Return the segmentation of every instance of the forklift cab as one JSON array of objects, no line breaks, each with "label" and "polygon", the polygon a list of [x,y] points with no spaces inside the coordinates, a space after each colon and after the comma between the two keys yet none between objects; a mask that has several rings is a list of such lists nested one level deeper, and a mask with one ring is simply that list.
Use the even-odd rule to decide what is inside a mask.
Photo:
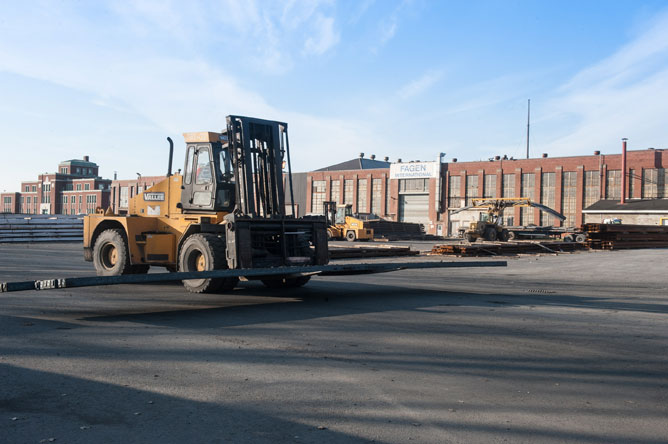
[{"label": "forklift cab", "polygon": [[184,138],[187,144],[180,205],[184,212],[233,212],[235,205],[235,179],[231,161],[224,134],[209,132],[199,132],[197,133],[184,133]]},{"label": "forklift cab", "polygon": [[352,217],[352,207],[351,203],[346,205],[340,205],[337,207],[336,214],[336,218],[335,220],[336,224],[345,224],[346,220],[348,216]]}]

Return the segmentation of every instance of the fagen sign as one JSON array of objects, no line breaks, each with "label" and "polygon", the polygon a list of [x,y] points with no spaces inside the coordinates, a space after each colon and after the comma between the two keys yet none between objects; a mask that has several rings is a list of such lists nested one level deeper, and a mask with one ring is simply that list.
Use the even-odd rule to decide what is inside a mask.
[{"label": "fagen sign", "polygon": [[421,162],[399,163],[392,163],[390,166],[390,179],[402,179],[425,178],[438,178],[440,173],[440,162],[433,161],[431,162]]}]

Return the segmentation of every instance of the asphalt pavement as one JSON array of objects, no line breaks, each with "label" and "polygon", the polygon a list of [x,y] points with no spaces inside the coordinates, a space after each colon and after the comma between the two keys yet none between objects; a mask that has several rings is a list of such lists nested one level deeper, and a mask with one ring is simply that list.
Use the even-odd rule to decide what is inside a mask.
[{"label": "asphalt pavement", "polygon": [[[113,286],[0,294],[0,443],[275,443],[279,442],[332,443],[365,442],[394,443],[664,443],[668,441],[668,249],[514,256],[506,268],[411,270],[375,275],[312,279],[304,288],[288,291],[267,290],[258,282],[244,282],[227,295],[192,295],[177,284]],[[0,281],[93,275],[92,265],[83,261],[80,244],[0,244]],[[443,257],[416,257],[395,261],[474,260]]]}]

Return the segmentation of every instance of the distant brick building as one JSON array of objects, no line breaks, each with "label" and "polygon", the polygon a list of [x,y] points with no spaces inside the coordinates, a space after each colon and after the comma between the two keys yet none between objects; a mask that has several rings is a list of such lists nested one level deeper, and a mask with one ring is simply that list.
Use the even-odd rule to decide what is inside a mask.
[{"label": "distant brick building", "polygon": [[85,214],[94,212],[97,207],[104,208],[108,207],[111,181],[98,176],[98,165],[90,161],[88,155],[81,159],[74,159],[61,162],[56,173],[50,173],[40,174],[36,180],[21,182],[20,192],[2,193],[0,197],[2,204],[1,212],[12,213],[35,214]]},{"label": "distant brick building", "polygon": [[451,214],[455,210],[470,204],[472,198],[525,197],[553,208],[567,217],[563,223],[532,207],[507,209],[503,216],[505,225],[545,225],[578,226],[585,222],[601,222],[606,218],[619,217],[626,223],[658,223],[660,216],[668,216],[668,150],[648,149],[627,152],[626,188],[623,190],[627,204],[596,203],[600,201],[620,202],[622,197],[621,154],[547,158],[513,159],[498,157],[485,161],[443,163],[439,161],[427,162],[406,162],[372,166],[354,162],[359,159],[308,173],[305,205],[308,213],[322,213],[322,201],[332,200],[342,204],[352,204],[354,212],[375,214],[386,219],[422,223],[429,234],[454,235],[459,229],[480,217],[481,210],[472,210]]}]

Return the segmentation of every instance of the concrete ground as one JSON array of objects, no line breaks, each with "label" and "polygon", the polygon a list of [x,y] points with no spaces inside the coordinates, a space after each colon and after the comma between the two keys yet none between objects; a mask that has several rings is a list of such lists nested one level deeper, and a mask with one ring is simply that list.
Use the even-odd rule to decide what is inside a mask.
[{"label": "concrete ground", "polygon": [[[306,287],[289,292],[271,291],[256,283],[243,283],[228,295],[191,295],[177,285],[131,285],[0,294],[0,443],[173,443],[196,442],[216,443],[337,442],[430,443],[666,443],[668,437],[668,249],[510,257],[507,268],[404,271],[378,275],[313,279]],[[0,245],[0,281],[92,275],[92,265],[82,261],[80,247],[70,244],[30,245]],[[401,261],[435,258],[397,258]]]}]

